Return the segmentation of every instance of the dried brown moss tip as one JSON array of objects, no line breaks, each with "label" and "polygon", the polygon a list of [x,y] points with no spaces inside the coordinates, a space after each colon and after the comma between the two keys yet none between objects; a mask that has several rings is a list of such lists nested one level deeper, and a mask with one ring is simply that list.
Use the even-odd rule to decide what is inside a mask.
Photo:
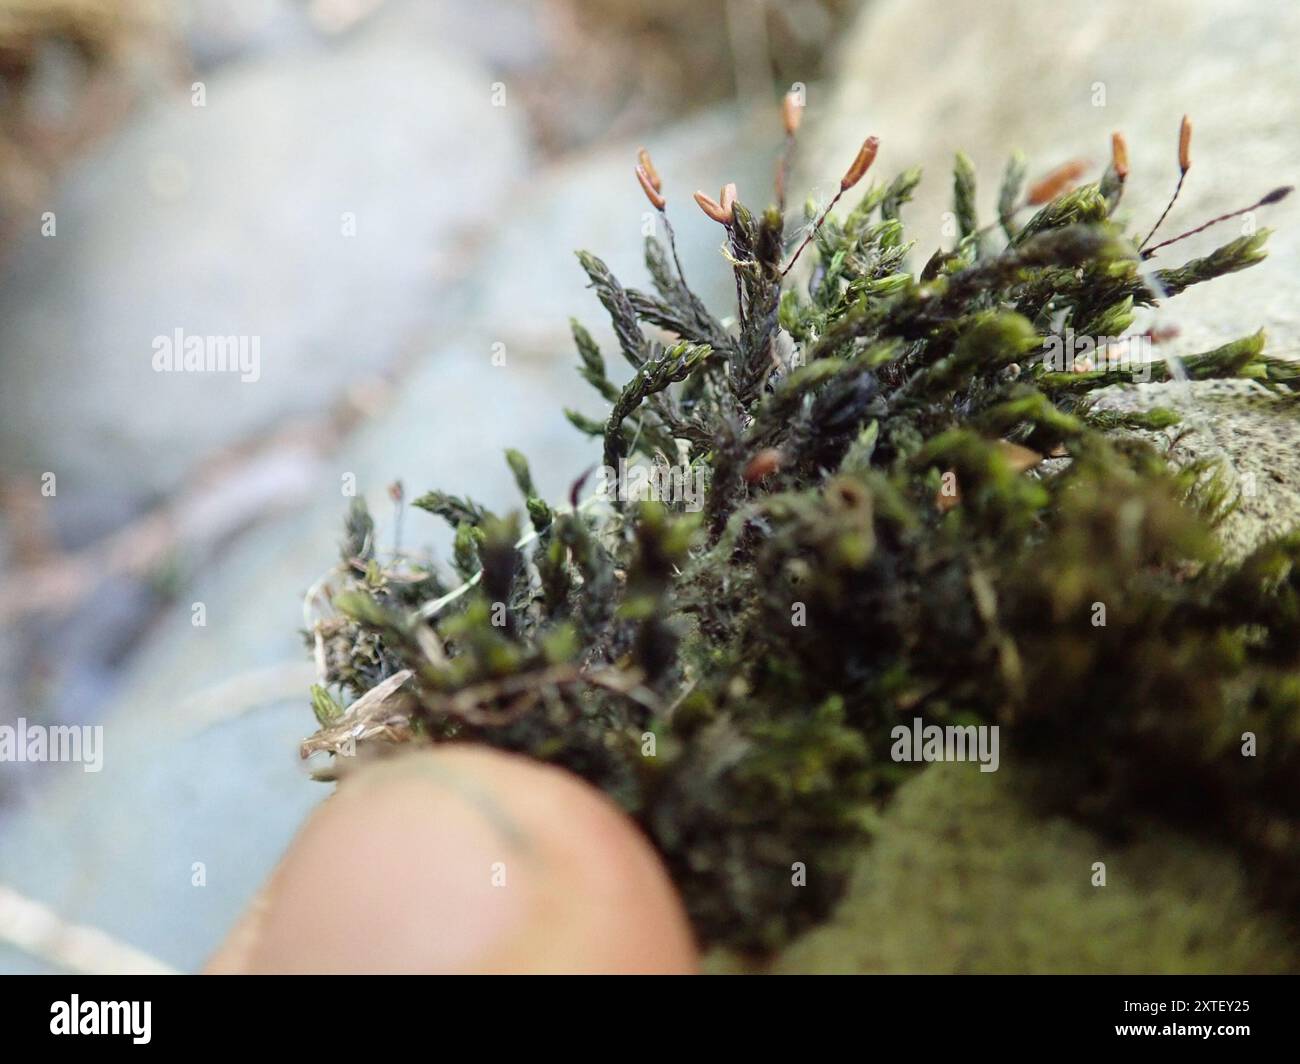
[{"label": "dried brown moss tip", "polygon": [[752,484],[762,480],[779,470],[784,461],[784,456],[778,448],[764,448],[752,457],[744,468],[743,477],[746,483]]},{"label": "dried brown moss tip", "polygon": [[1088,164],[1082,160],[1071,160],[1054,169],[1030,187],[1026,199],[1027,204],[1035,206],[1046,204],[1074,187],[1087,172]]},{"label": "dried brown moss tip", "polygon": [[647,149],[643,147],[638,150],[638,164],[644,172],[649,183],[656,192],[662,192],[662,185],[660,177]]},{"label": "dried brown moss tip", "polygon": [[697,191],[694,195],[694,199],[708,217],[722,225],[730,227],[734,221],[734,211],[737,195],[737,189],[735,183],[730,183],[722,187],[719,199],[715,200],[702,191]]},{"label": "dried brown moss tip", "polygon": [[1127,179],[1129,168],[1128,154],[1126,142],[1122,134],[1119,131],[1112,133],[1112,165],[1119,181],[1123,182]]},{"label": "dried brown moss tip", "polygon": [[1190,151],[1192,131],[1192,124],[1188,115],[1184,115],[1181,120],[1178,147],[1178,160],[1181,173],[1185,174],[1190,169],[1191,163]]},{"label": "dried brown moss tip", "polygon": [[[694,199],[708,217],[722,225],[729,226],[734,218],[733,210],[734,206],[734,186],[732,186],[732,197],[730,202],[725,206],[712,198],[702,191],[697,191],[694,195]],[[722,193],[726,198],[726,188]]]},{"label": "dried brown moss tip", "polygon": [[726,215],[734,220],[734,207],[737,200],[737,186],[733,183],[728,183],[720,189],[719,206]]},{"label": "dried brown moss tip", "polygon": [[[1192,126],[1189,116],[1183,115],[1180,125],[1178,147],[1179,178],[1168,203],[1152,228],[1139,246],[1140,250],[1146,248],[1169,214],[1181,193],[1191,163],[1190,150]],[[1156,246],[1162,247],[1183,237],[1181,236]],[[1143,253],[1148,257],[1156,248]],[[1191,234],[1186,232],[1183,236]]]},{"label": "dried brown moss tip", "polygon": [[652,178],[643,165],[637,165],[634,172],[643,191],[650,203],[658,210],[663,211],[667,200],[658,191],[657,178]]},{"label": "dried brown moss tip", "polygon": [[785,134],[789,137],[793,137],[797,132],[801,124],[803,108],[796,93],[790,92],[785,95],[782,102],[782,118]]},{"label": "dried brown moss tip", "polygon": [[849,190],[858,184],[865,175],[874,162],[878,151],[879,141],[877,137],[871,135],[863,143],[859,150],[857,155],[841,179],[840,186],[841,192]]},{"label": "dried brown moss tip", "polygon": [[828,205],[816,220],[805,238],[779,273],[783,277],[792,269],[803,252],[812,242],[830,214],[844,194],[860,181],[874,161],[878,150],[879,142],[877,137],[871,136],[864,141],[855,158],[842,178],[839,189]]}]

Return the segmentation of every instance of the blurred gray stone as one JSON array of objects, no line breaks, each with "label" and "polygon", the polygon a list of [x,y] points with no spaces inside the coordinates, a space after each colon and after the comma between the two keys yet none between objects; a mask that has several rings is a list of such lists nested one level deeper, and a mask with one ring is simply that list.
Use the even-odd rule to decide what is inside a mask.
[{"label": "blurred gray stone", "polygon": [[[242,903],[272,867],[308,809],[324,794],[324,788],[309,783],[298,768],[294,742],[301,730],[301,706],[281,701],[239,718],[198,731],[171,733],[166,744],[126,719],[105,724],[102,770],[89,774],[73,763],[32,766],[47,780],[21,807],[9,810],[2,823],[5,841],[0,880],[53,908],[66,921],[96,927],[183,970],[196,969],[227,930]],[[0,970],[40,970],[28,957],[0,953]],[[278,763],[279,771],[262,768],[253,787],[244,766],[258,761]]]},{"label": "blurred gray stone", "polygon": [[[407,33],[401,22],[382,20],[331,47],[304,49],[217,70],[206,78],[206,107],[192,107],[188,93],[153,103],[117,137],[68,173],[54,210],[58,235],[42,238],[34,218],[26,241],[10,259],[0,299],[0,444],[10,465],[58,472],[63,492],[144,499],[171,490],[207,453],[266,431],[286,416],[321,410],[359,373],[386,365],[406,346],[446,324],[440,320],[440,288],[459,270],[465,241],[502,206],[526,168],[520,108],[491,106],[492,75],[452,47]],[[154,337],[187,334],[260,338],[260,379],[249,384],[232,373],[157,373],[152,367]],[[345,236],[346,215],[355,219],[355,236]]]},{"label": "blurred gray stone", "polygon": [[494,67],[521,67],[537,62],[545,55],[538,10],[506,0],[478,0],[473,4],[429,3],[425,0],[180,0],[171,17],[192,63],[201,70],[257,55],[274,53],[334,37],[342,41],[377,24],[420,39],[455,42],[459,51],[466,51]]},{"label": "blurred gray stone", "polygon": [[259,52],[277,50],[309,39],[309,27],[305,5],[288,0],[181,0],[172,9],[173,28],[184,45],[187,56],[197,69],[203,70]]},{"label": "blurred gray stone", "polygon": [[[15,625],[0,626],[0,691],[21,691],[23,684],[23,663],[21,655],[21,641]],[[4,571],[11,563],[12,552],[10,544],[11,534],[6,520],[0,516],[0,571]],[[0,700],[0,724],[10,723],[17,712],[17,705],[7,704],[6,700]],[[0,802],[3,802],[4,780],[0,778]]]},{"label": "blurred gray stone", "polygon": [[[502,455],[507,446],[526,452],[542,494],[563,501],[573,480],[599,458],[599,445],[577,433],[561,415],[562,405],[586,405],[589,388],[577,377],[567,317],[580,316],[604,343],[612,371],[620,364],[602,309],[571,252],[581,246],[606,256],[627,284],[645,286],[640,229],[644,200],[630,172],[637,144],[621,143],[539,175],[509,200],[494,233],[467,262],[470,277],[446,293],[442,309],[455,326],[419,357],[388,406],[328,456],[306,507],[248,534],[182,592],[127,670],[105,718],[105,769],[92,775],[68,766],[39,766],[23,780],[22,804],[0,821],[0,877],[78,923],[95,925],[179,968],[192,971],[214,949],[271,869],[302,819],[329,791],[309,780],[297,755],[297,742],[314,729],[307,694],[313,671],[301,637],[303,592],[335,562],[345,507],[341,478],[350,472],[377,518],[381,548],[393,544],[393,507],[385,486],[400,478],[410,498],[431,487],[466,493],[501,511],[522,505]],[[743,194],[768,178],[772,128],[745,122],[725,108],[653,138],[651,146],[670,191],[688,277],[726,314],[733,286],[719,253],[721,231],[697,212],[689,192],[737,179]],[[449,535],[430,514],[407,512],[402,541],[409,549],[431,544],[444,558]],[[36,968],[33,960],[0,952],[0,971]],[[207,627],[191,626],[190,603],[206,605]],[[205,865],[207,886],[190,885],[195,861]],[[505,365],[493,365],[494,343],[504,343]]]}]

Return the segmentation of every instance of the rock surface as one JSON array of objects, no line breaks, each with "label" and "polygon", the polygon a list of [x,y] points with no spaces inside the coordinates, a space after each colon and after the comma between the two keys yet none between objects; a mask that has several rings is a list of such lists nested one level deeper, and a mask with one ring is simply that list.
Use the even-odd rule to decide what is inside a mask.
[{"label": "rock surface", "polygon": [[[56,471],[68,492],[148,499],[173,489],[204,455],[273,428],[284,417],[320,410],[340,394],[359,366],[383,366],[439,322],[437,277],[454,275],[462,242],[496,212],[527,159],[520,109],[491,106],[492,74],[434,38],[408,35],[400,22],[380,21],[338,47],[297,49],[204,73],[205,106],[193,106],[189,90],[144,109],[119,136],[67,174],[54,211],[57,233],[42,237],[38,218],[10,260],[0,298],[0,354],[6,386],[0,394],[0,441],[12,467]],[[186,335],[259,337],[260,378],[246,383],[236,374],[154,372],[152,342],[181,328]]]}]

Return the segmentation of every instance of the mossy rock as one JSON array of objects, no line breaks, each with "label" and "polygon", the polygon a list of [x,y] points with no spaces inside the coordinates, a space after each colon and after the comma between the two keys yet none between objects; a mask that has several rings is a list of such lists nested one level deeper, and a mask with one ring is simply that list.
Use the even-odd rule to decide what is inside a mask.
[{"label": "mossy rock", "polygon": [[[1019,795],[1013,777],[1005,770],[983,776],[970,765],[940,763],[900,788],[882,819],[875,841],[860,857],[848,893],[828,923],[794,941],[770,966],[773,972],[1048,973],[1272,973],[1294,971],[1299,966],[1279,920],[1255,907],[1246,877],[1232,856],[1164,829],[1143,826],[1129,844],[1114,844],[1069,821],[1036,815]],[[711,954],[708,967],[717,972],[744,968],[732,954]],[[1092,887],[1093,863],[1105,862],[1107,885]]]}]

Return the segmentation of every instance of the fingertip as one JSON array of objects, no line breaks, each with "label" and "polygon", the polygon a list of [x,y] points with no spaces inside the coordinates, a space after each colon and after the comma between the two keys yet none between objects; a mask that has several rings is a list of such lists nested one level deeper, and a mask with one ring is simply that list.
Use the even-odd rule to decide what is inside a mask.
[{"label": "fingertip", "polygon": [[688,972],[697,968],[697,955],[681,903],[653,849],[631,820],[605,796],[568,772],[483,747],[450,746],[405,754],[360,770],[311,816],[262,893],[208,966],[213,972]]}]

